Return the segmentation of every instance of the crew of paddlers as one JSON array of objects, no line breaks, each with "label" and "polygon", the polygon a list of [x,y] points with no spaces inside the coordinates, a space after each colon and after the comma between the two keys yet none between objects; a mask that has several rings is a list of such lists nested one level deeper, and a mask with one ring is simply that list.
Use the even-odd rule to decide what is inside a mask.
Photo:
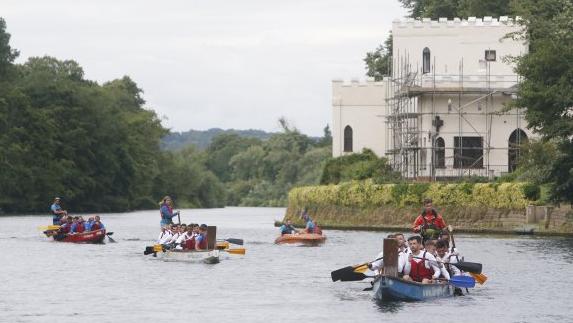
[{"label": "crew of paddlers", "polygon": [[67,211],[62,209],[60,203],[61,199],[57,196],[50,208],[52,215],[53,224],[57,229],[51,230],[60,235],[75,234],[105,229],[105,227],[98,215],[90,216],[86,222],[82,216],[72,216],[68,215]]},{"label": "crew of paddlers", "polygon": [[[417,234],[410,236],[406,241],[402,233],[391,234],[386,237],[398,240],[398,276],[405,280],[419,282],[423,284],[432,283],[449,280],[453,276],[464,274],[458,268],[452,265],[459,262],[461,257],[459,251],[450,244],[450,234],[445,222],[441,215],[433,208],[431,198],[424,200],[424,209],[416,219],[413,226],[413,232]],[[383,266],[383,251],[376,256],[377,260],[368,264],[368,267],[376,273],[380,273]]]},{"label": "crew of paddlers", "polygon": [[169,224],[162,226],[160,234],[156,243],[162,245],[165,249],[188,250],[207,250],[207,224],[200,224],[202,225],[191,223],[193,224]]}]

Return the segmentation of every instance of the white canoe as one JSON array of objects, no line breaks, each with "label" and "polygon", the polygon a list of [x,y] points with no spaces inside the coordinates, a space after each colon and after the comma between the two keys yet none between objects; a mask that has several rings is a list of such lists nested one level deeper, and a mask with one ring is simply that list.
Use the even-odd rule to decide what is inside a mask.
[{"label": "white canoe", "polygon": [[177,261],[195,263],[199,263],[214,264],[219,263],[220,259],[220,250],[200,251],[189,251],[171,250],[161,254],[161,256],[164,261]]}]

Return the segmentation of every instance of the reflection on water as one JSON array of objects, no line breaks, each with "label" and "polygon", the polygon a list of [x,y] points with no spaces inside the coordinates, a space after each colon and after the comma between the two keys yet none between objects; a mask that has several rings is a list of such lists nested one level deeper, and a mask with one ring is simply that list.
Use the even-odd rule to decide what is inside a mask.
[{"label": "reflection on water", "polygon": [[[228,255],[217,265],[165,262],[143,255],[143,250],[158,236],[159,226],[156,211],[103,215],[104,222],[117,242],[103,245],[82,245],[52,242],[35,229],[51,221],[51,217],[0,217],[0,239],[3,249],[2,275],[11,278],[3,280],[4,293],[0,293],[0,322],[187,322],[199,317],[202,323],[215,322],[281,322],[301,320],[323,322],[429,322],[428,318],[439,318],[439,322],[538,322],[571,320],[573,309],[567,291],[573,290],[573,280],[568,279],[573,269],[573,239],[514,236],[498,236],[456,235],[456,246],[467,261],[483,263],[483,274],[489,278],[485,285],[476,287],[466,296],[420,302],[379,302],[374,300],[368,279],[357,282],[331,282],[330,271],[375,259],[386,232],[328,231],[326,243],[319,247],[301,247],[273,244],[279,230],[272,224],[283,217],[285,210],[278,208],[226,208],[206,210],[184,210],[181,221],[205,223],[218,226],[218,238],[233,237],[245,240],[246,256]],[[556,297],[556,290],[564,292]]]},{"label": "reflection on water", "polygon": [[379,311],[383,313],[396,313],[401,310],[408,303],[399,301],[382,301],[376,300],[375,302],[377,306]]}]

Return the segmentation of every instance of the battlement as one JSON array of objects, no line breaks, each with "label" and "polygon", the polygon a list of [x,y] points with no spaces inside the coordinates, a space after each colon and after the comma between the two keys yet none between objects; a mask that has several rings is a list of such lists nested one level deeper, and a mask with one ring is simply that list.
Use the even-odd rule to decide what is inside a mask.
[{"label": "battlement", "polygon": [[437,20],[432,20],[429,18],[423,18],[419,19],[409,18],[394,20],[393,25],[398,28],[423,28],[428,27],[432,28],[463,27],[472,27],[476,26],[493,27],[498,26],[502,27],[513,26],[517,26],[520,19],[519,15],[514,19],[507,16],[502,16],[498,18],[494,18],[490,16],[487,16],[482,18],[470,17],[466,20],[466,19],[455,18],[451,20],[447,18],[440,18]]},{"label": "battlement", "polygon": [[375,81],[374,78],[360,79],[356,78],[348,79],[333,79],[332,82],[333,86],[355,87],[378,86],[384,86],[390,79],[389,77],[385,77],[383,81]]}]

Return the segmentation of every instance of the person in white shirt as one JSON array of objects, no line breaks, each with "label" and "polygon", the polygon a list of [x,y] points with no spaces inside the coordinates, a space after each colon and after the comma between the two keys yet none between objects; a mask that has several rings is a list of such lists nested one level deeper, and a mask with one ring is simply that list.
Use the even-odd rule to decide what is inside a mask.
[{"label": "person in white shirt", "polygon": [[157,239],[157,243],[160,244],[164,244],[167,239],[170,239],[171,235],[169,230],[168,230],[166,226],[161,228],[161,231]]},{"label": "person in white shirt", "polygon": [[436,250],[437,246],[436,240],[427,240],[425,246],[425,250],[436,258],[436,265],[440,270],[440,277],[449,280],[450,276],[449,272],[444,264],[442,259],[438,259]]},{"label": "person in white shirt", "polygon": [[164,244],[168,245],[173,246],[176,242],[178,238],[179,238],[181,234],[180,229],[178,226],[174,226],[173,228],[173,232],[171,238]]},{"label": "person in white shirt", "polygon": [[423,283],[424,284],[431,283],[440,276],[441,272],[437,265],[436,257],[426,251],[421,251],[422,247],[422,241],[421,237],[416,235],[409,238],[408,241],[411,252],[408,257],[408,261],[410,264],[410,271],[405,270],[403,278],[405,280],[409,280]]},{"label": "person in white shirt", "polygon": [[[408,261],[408,255],[402,251],[402,246],[399,245],[398,249],[399,253],[398,254],[398,273],[401,277],[405,271],[410,271],[410,265]],[[376,257],[376,261],[369,263],[368,268],[378,274],[380,274],[380,272],[383,267],[383,250]],[[386,237],[396,239],[396,235],[391,234]],[[397,239],[399,243],[400,245],[400,241],[401,240]]]},{"label": "person in white shirt", "polygon": [[410,252],[408,245],[405,239],[404,234],[400,233],[396,233],[395,235],[394,233],[395,238],[398,240],[400,249],[402,253],[407,254],[411,253]]},{"label": "person in white shirt", "polygon": [[461,275],[461,272],[456,266],[450,265],[458,262],[457,256],[454,254],[448,252],[447,242],[443,240],[439,240],[436,245],[436,252],[437,254],[436,259],[444,263],[444,266],[447,270],[451,276]]}]

